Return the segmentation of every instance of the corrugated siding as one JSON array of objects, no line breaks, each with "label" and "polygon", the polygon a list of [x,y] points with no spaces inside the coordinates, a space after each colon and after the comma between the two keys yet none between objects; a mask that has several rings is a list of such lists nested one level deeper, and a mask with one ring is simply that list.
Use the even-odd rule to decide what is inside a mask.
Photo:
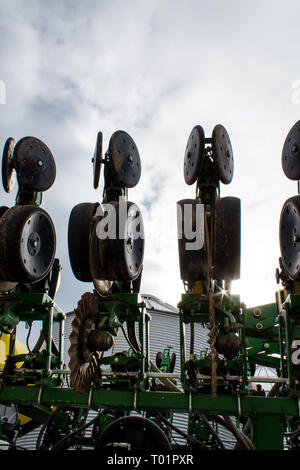
[{"label": "corrugated siding", "polygon": [[[151,316],[150,329],[150,357],[154,363],[158,351],[162,351],[165,347],[169,346],[173,347],[171,351],[176,353],[177,358],[174,372],[180,373],[180,347],[179,324],[179,316],[175,313],[157,312],[149,310]],[[199,351],[208,348],[208,330],[199,324],[195,324],[195,347],[194,352],[199,354]],[[130,349],[121,329],[119,329],[119,334],[115,339],[113,347],[105,354],[107,355]],[[70,345],[69,338],[72,328],[73,313],[67,315],[65,327],[65,348],[64,355],[67,368],[69,363],[68,350]],[[18,444],[30,449],[34,449],[39,430],[36,430],[18,440]],[[188,414],[184,413],[175,413],[173,419],[173,423],[183,431],[187,431]],[[186,325],[186,359],[188,359],[189,352],[190,330],[190,325]],[[227,441],[231,439],[231,435],[226,430],[220,429],[220,436]],[[173,436],[177,443],[183,444],[185,439],[174,431]],[[54,339],[58,344],[58,325],[54,323],[54,328],[53,333]],[[91,411],[89,415],[90,419],[95,416],[95,412]],[[178,387],[180,385],[178,380]]]}]

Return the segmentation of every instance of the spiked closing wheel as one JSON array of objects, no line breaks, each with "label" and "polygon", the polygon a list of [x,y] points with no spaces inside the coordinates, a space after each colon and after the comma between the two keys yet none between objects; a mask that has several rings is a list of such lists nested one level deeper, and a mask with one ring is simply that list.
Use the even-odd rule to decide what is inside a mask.
[{"label": "spiked closing wheel", "polygon": [[99,355],[98,351],[92,352],[88,344],[88,337],[91,332],[95,330],[95,326],[97,321],[99,310],[99,304],[95,295],[91,293],[87,292],[81,298],[74,312],[75,314],[72,324],[72,330],[70,336],[70,347],[68,352],[70,358],[69,367],[71,371],[71,384],[77,393],[84,393],[89,389],[92,383],[98,376],[98,365]]},{"label": "spiked closing wheel", "polygon": [[193,128],[191,132],[188,140],[184,157],[184,177],[185,181],[188,185],[192,185],[197,179],[200,175],[203,163],[204,156],[205,142],[205,136],[203,128],[199,124]]},{"label": "spiked closing wheel", "polygon": [[[206,279],[207,268],[206,255],[206,251],[203,244],[204,240],[204,216],[203,205],[199,203],[194,199],[185,199],[177,202],[178,243],[179,257],[180,275],[182,280],[192,282]],[[199,238],[199,240],[197,244],[196,232]]]},{"label": "spiked closing wheel", "polygon": [[23,189],[36,192],[45,191],[49,189],[55,181],[56,173],[56,167],[54,158],[50,150],[44,142],[34,137],[24,137],[17,142],[14,152],[14,165],[16,169],[19,186]]},{"label": "spiked closing wheel", "polygon": [[3,215],[0,221],[0,248],[1,272],[5,275],[4,280],[15,282],[33,282],[43,279],[49,272],[54,262],[56,246],[56,238],[54,225],[49,215],[42,209],[36,206],[29,206],[15,206],[7,210]]},{"label": "spiked closing wheel", "polygon": [[138,184],[141,174],[141,162],[139,152],[135,143],[131,136],[124,131],[119,130],[112,135],[109,144],[109,157],[115,177],[121,184],[128,188],[132,188]]},{"label": "spiked closing wheel", "polygon": [[103,136],[102,132],[99,131],[97,135],[96,145],[95,148],[94,155],[92,160],[93,164],[93,183],[94,189],[97,189],[99,185],[100,173],[101,173],[102,157],[102,148]]},{"label": "spiked closing wheel", "polygon": [[240,278],[240,261],[241,239],[241,202],[239,198],[233,197],[225,197],[217,200],[215,205],[214,222],[214,257],[215,279],[220,280],[235,280]]},{"label": "spiked closing wheel", "polygon": [[68,232],[68,243],[69,257],[73,273],[77,279],[83,282],[91,282],[92,280],[89,261],[89,238],[93,218],[100,203],[80,203],[73,208],[69,217]]},{"label": "spiked closing wheel", "polygon": [[[130,281],[136,279],[139,275],[142,269],[143,258],[144,254],[144,230],[141,212],[137,205],[131,202],[121,200],[120,202],[114,201],[108,204],[103,204],[102,208],[104,212],[103,217],[98,223],[93,233],[92,243],[90,245],[90,262],[93,266],[94,282],[98,280],[118,281]],[[98,237],[98,244],[96,239]]]},{"label": "spiked closing wheel", "polygon": [[3,186],[6,192],[9,193],[11,192],[14,186],[16,177],[16,173],[14,167],[13,158],[13,154],[15,146],[15,140],[11,137],[6,140],[3,152],[2,161],[2,180]]},{"label": "spiked closing wheel", "polygon": [[300,120],[294,124],[294,125],[290,130],[285,140],[282,152],[282,167],[285,174],[289,179],[294,180],[300,180]]},{"label": "spiked closing wheel", "polygon": [[291,279],[296,280],[300,280],[300,196],[298,195],[288,199],[283,206],[280,217],[279,230],[280,246],[283,268]]},{"label": "spiked closing wheel", "polygon": [[219,178],[222,183],[228,184],[232,181],[234,169],[233,152],[231,142],[227,130],[221,125],[219,124],[214,127],[212,135],[212,152],[214,163],[216,166]]}]

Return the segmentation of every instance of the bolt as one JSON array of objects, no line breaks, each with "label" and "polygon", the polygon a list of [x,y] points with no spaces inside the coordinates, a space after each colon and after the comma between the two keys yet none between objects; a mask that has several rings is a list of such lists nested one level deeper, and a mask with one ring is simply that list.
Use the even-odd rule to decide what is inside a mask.
[{"label": "bolt", "polygon": [[263,328],[263,324],[261,323],[257,323],[256,325],[256,329],[259,330],[261,330]]},{"label": "bolt", "polygon": [[297,145],[295,144],[294,143],[291,149],[291,152],[294,153],[296,153],[298,149]]},{"label": "bolt", "polygon": [[261,310],[257,308],[258,309],[254,309],[253,312],[253,317],[258,318],[260,318],[262,314]]},{"label": "bolt", "polygon": [[42,160],[38,160],[37,163],[38,166],[41,167],[44,165]]}]

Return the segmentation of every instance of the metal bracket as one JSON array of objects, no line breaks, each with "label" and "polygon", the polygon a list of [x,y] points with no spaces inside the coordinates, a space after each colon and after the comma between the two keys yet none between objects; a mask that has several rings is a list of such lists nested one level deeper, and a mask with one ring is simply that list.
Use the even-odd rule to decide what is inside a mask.
[{"label": "metal bracket", "polygon": [[37,404],[40,405],[41,403],[41,399],[43,388],[43,384],[41,385],[40,386],[37,399]]},{"label": "metal bracket", "polygon": [[88,404],[88,409],[91,408],[91,404],[93,391],[93,387],[91,387],[89,391]]},{"label": "metal bracket", "polygon": [[238,418],[241,418],[242,414],[241,405],[241,398],[240,394],[237,395],[238,405]]},{"label": "metal bracket", "polygon": [[189,391],[189,401],[188,405],[189,409],[189,413],[192,414],[193,410],[192,409],[192,393],[193,392]]},{"label": "metal bracket", "polygon": [[133,405],[134,411],[137,411],[137,390],[135,387],[134,392],[134,396]]}]

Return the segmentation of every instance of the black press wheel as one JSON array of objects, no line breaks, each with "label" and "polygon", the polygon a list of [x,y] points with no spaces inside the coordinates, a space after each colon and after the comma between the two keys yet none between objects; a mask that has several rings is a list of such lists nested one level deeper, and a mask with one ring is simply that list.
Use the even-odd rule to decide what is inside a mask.
[{"label": "black press wheel", "polygon": [[40,207],[28,205],[29,206],[15,206],[7,210],[3,215],[0,221],[0,248],[1,270],[7,281],[20,282],[34,282],[43,279],[49,272],[54,262],[56,246],[56,238],[54,225],[49,215]]},{"label": "black press wheel", "polygon": [[290,278],[294,280],[300,280],[300,195],[297,195],[288,199],[284,204],[281,212],[279,228],[280,247],[282,262],[284,269]]},{"label": "black press wheel", "polygon": [[[179,264],[180,270],[180,275],[182,280],[192,282],[198,281],[206,279],[207,265],[205,248],[203,244],[198,245],[196,242],[196,234],[194,238],[189,238],[192,232],[200,234],[200,231],[204,231],[204,213],[200,213],[200,219],[198,218],[201,225],[196,231],[197,210],[201,209],[201,204],[194,199],[185,199],[177,202],[177,221],[179,230],[178,235]],[[204,233],[203,238],[202,243],[204,240]],[[194,246],[197,249],[193,249]]]},{"label": "black press wheel", "polygon": [[112,135],[109,144],[109,156],[114,175],[121,184],[128,188],[132,188],[138,184],[141,174],[141,162],[138,149],[132,137],[124,131],[119,130]]},{"label": "black press wheel", "polygon": [[124,450],[124,444],[128,444],[128,450],[141,451],[170,451],[171,447],[167,438],[159,426],[149,419],[139,416],[128,416],[123,418],[119,418],[107,427],[100,435],[97,440],[95,447],[95,451],[102,451],[111,449],[115,451],[119,446]]},{"label": "black press wheel", "polygon": [[16,169],[19,186],[23,189],[36,192],[48,190],[54,183],[56,175],[56,167],[54,158],[50,150],[44,142],[34,137],[24,137],[18,141],[15,147],[13,157],[14,165]]},{"label": "black press wheel", "polygon": [[294,125],[290,130],[285,140],[282,152],[282,167],[285,174],[289,179],[294,180],[300,180],[300,121],[297,121]]},{"label": "black press wheel", "polygon": [[92,280],[89,261],[89,240],[90,232],[93,216],[94,216],[99,205],[99,203],[80,203],[73,208],[70,215],[68,229],[68,245],[70,262],[74,274],[77,279],[84,282],[91,282]]},{"label": "black press wheel", "polygon": [[229,281],[239,279],[240,275],[240,261],[241,239],[241,206],[240,199],[235,197],[225,197],[217,200],[215,205],[214,224],[214,257],[215,279],[220,280],[227,280]]},{"label": "black press wheel", "polygon": [[[102,204],[104,215],[102,219],[94,229],[92,240],[90,247],[93,251],[89,254],[94,258],[93,266],[93,270],[97,279],[101,280],[116,281],[131,281],[137,279],[141,272],[143,264],[144,248],[144,231],[142,215],[140,210],[136,204],[126,201],[116,202],[114,201],[109,204]],[[95,264],[96,256],[98,256],[97,267]],[[98,247],[96,243],[98,237]]]},{"label": "black press wheel", "polygon": [[2,161],[2,180],[3,186],[6,192],[9,193],[11,192],[14,186],[16,178],[16,173],[14,167],[13,158],[13,154],[15,146],[15,142],[14,138],[10,137],[6,140],[3,152]]},{"label": "black press wheel", "polygon": [[192,185],[197,179],[200,175],[203,164],[204,157],[205,143],[205,136],[203,128],[199,124],[192,129],[188,140],[184,157],[184,177],[185,181],[188,185]]},{"label": "black press wheel", "polygon": [[226,129],[220,123],[214,127],[212,135],[212,150],[214,163],[217,169],[220,181],[224,184],[228,184],[232,181],[234,169],[233,152],[231,143],[230,138]]}]

